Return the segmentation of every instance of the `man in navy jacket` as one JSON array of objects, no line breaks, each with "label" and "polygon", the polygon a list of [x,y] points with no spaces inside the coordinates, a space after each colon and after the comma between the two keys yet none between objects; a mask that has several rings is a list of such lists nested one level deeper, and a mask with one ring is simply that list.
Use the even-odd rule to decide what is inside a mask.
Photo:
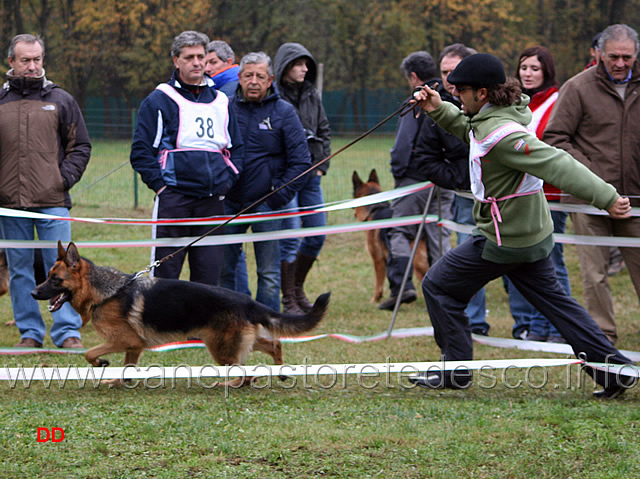
[{"label": "man in navy jacket", "polygon": [[[250,211],[266,214],[286,206],[306,181],[305,175],[287,185],[312,165],[305,133],[294,107],[282,99],[272,87],[273,73],[270,57],[261,51],[245,55],[240,62],[239,79],[239,89],[231,101],[231,111],[237,119],[245,147],[245,167],[238,181],[228,193],[225,208],[227,214],[232,215],[251,205],[269,193],[275,192]],[[258,279],[256,300],[278,311],[280,302],[280,253],[278,240],[254,242]],[[225,245],[222,286],[235,290],[235,273],[241,244]],[[250,225],[253,232],[266,232],[281,229],[278,219],[246,224],[229,224],[226,230],[227,234],[244,233]]]},{"label": "man in navy jacket", "polygon": [[[244,160],[244,147],[234,117],[230,114],[228,96],[214,89],[212,80],[204,74],[206,49],[209,38],[200,32],[186,31],[175,37],[172,47],[172,58],[176,69],[168,83],[159,85],[141,104],[130,159],[133,168],[140,173],[142,179],[156,194],[153,218],[193,218],[224,215],[223,199],[242,171]],[[156,277],[178,279],[187,251],[189,252],[190,280],[218,286],[222,266],[223,246],[201,246],[197,244],[177,254],[154,271]],[[155,238],[200,236],[210,230],[210,226],[155,226],[153,232]],[[156,247],[152,252],[152,261],[163,258],[178,249],[174,247]],[[221,228],[216,234],[224,233]]]}]

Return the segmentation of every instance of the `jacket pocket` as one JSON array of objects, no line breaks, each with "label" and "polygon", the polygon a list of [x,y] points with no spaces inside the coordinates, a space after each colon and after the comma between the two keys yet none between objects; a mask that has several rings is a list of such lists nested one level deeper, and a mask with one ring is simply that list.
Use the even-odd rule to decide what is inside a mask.
[{"label": "jacket pocket", "polygon": [[49,156],[41,153],[32,155],[34,161],[32,171],[33,175],[31,179],[36,187],[31,188],[32,204],[45,206],[52,205],[61,205],[64,201],[64,182],[57,163],[52,164]]},{"label": "jacket pocket", "polygon": [[58,150],[58,114],[56,104],[44,104],[37,102],[31,108],[27,116],[28,125],[27,126],[27,145],[29,152],[57,154]]}]

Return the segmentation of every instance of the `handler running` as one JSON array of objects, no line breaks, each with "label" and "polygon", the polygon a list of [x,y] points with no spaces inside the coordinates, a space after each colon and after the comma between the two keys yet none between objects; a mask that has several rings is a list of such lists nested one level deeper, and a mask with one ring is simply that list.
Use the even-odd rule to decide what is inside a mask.
[{"label": "handler running", "polygon": [[[629,218],[630,201],[618,195],[614,187],[606,183],[565,152],[545,144],[526,128],[532,119],[528,96],[522,95],[517,79],[506,79],[503,64],[490,54],[476,54],[463,59],[448,78],[463,106],[463,113],[451,103],[443,102],[436,91],[427,87],[415,94],[420,106],[443,128],[470,143],[469,163],[477,229],[472,237],[445,255],[429,271],[421,284],[443,361],[471,360],[473,356],[472,340],[465,308],[474,294],[491,280],[506,274],[523,296],[552,322],[579,356],[587,361],[631,364],[630,360],[615,349],[584,308],[566,294],[558,281],[549,255],[554,244],[552,219],[542,188],[543,179],[609,213],[615,219]],[[472,384],[472,371],[466,369],[420,373],[410,378],[413,383],[430,389],[465,388]],[[597,397],[614,399],[635,383],[634,378],[586,368],[588,373],[605,389],[593,393]]]}]

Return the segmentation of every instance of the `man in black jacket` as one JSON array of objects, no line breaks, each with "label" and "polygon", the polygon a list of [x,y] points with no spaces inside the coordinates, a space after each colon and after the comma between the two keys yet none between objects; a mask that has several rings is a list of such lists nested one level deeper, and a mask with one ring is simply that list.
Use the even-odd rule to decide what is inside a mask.
[{"label": "man in black jacket", "polygon": [[[422,112],[416,110],[417,114],[410,113],[399,118],[396,134],[396,139],[391,151],[391,170],[396,188],[430,180],[423,169],[422,161],[416,155],[417,140],[423,128],[432,128],[426,123],[431,123]],[[417,225],[405,226],[390,228],[387,234],[387,242],[389,253],[387,264],[387,277],[390,284],[391,296],[380,304],[378,308],[392,311],[396,303],[404,273],[410,260],[411,244],[417,233]],[[426,83],[433,85],[437,82],[435,61],[425,50],[412,53],[402,61],[401,67],[408,81],[411,90]],[[435,223],[425,225],[429,263],[432,264],[451,248],[449,242],[450,230],[438,227]],[[391,205],[393,218],[422,214],[431,191],[427,189],[393,201]],[[452,219],[453,192],[441,189],[440,202],[434,196],[429,208],[429,214],[435,214],[444,219]],[[418,297],[410,277],[401,298],[402,303],[412,303]]]}]

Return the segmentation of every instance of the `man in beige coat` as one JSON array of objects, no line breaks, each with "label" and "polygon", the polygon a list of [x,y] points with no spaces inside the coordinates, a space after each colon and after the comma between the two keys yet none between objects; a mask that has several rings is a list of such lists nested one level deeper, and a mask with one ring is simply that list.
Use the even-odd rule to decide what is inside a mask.
[{"label": "man in beige coat", "polygon": [[[636,59],[639,45],[637,32],[626,25],[611,25],[603,32],[599,40],[601,59],[599,64],[573,77],[563,86],[543,138],[549,144],[564,149],[603,179],[614,186],[619,194],[630,198],[632,206],[640,206],[640,70]],[[614,345],[618,338],[614,318],[613,303],[608,281],[609,248],[605,246],[577,246],[587,309]],[[571,213],[576,234],[584,235],[640,237],[640,218],[615,219],[608,216]],[[637,293],[640,297],[640,249],[628,247],[620,249]],[[566,202],[580,202],[573,197]]]}]

